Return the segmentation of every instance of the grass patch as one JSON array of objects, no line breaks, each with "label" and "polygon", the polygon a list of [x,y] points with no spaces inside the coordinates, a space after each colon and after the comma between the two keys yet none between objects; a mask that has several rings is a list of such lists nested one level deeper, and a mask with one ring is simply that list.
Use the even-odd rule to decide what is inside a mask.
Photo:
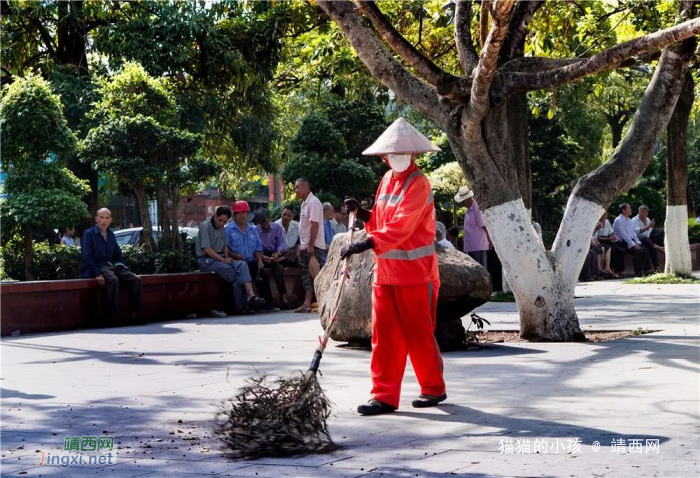
[{"label": "grass patch", "polygon": [[643,329],[641,327],[637,327],[639,328],[632,330],[632,334],[633,336],[637,336],[646,334],[653,333],[654,331],[647,328]]},{"label": "grass patch", "polygon": [[490,301],[493,302],[515,302],[515,298],[513,294],[514,293],[510,293],[496,292],[491,295]]},{"label": "grass patch", "polygon": [[657,273],[646,277],[640,277],[629,280],[625,283],[632,284],[700,284],[700,279],[692,276],[681,276],[673,274]]}]

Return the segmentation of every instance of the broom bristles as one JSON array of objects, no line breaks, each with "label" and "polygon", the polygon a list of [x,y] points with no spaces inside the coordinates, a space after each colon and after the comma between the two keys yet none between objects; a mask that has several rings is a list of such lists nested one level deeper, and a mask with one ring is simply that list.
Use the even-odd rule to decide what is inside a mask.
[{"label": "broom bristles", "polygon": [[270,381],[266,375],[248,379],[237,395],[222,403],[217,417],[218,423],[216,432],[233,452],[239,457],[282,456],[311,453],[327,452],[337,448],[328,434],[327,422],[332,410],[332,404],[323,391],[314,373],[304,374],[300,372],[289,378],[278,378]]}]

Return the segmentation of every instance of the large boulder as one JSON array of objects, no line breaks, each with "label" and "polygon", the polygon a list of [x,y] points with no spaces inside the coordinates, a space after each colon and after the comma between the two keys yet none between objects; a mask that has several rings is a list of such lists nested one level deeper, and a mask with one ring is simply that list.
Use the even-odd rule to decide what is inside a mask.
[{"label": "large boulder", "polygon": [[[464,328],[461,322],[461,318],[475,308],[488,301],[492,290],[491,279],[486,269],[462,252],[437,246],[437,251],[441,282],[438,301],[437,324],[435,336],[442,351],[459,349],[464,343]],[[363,344],[369,344],[372,332],[371,323],[371,297],[374,263],[372,250],[351,256],[349,265],[350,280],[345,284],[338,311],[338,320],[331,335],[332,340]],[[340,250],[347,242],[348,233],[336,235],[330,247],[325,265],[315,280],[315,291],[318,302],[321,324],[325,328],[331,316],[342,271],[343,262],[339,260]],[[365,231],[360,231],[355,234],[355,241],[365,238]]]}]

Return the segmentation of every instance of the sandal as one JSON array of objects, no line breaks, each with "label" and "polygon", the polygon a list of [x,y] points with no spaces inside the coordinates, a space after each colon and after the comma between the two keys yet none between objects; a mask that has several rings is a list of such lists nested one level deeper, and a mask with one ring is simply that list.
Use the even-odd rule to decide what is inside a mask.
[{"label": "sandal", "polygon": [[266,304],[266,301],[262,298],[254,295],[250,297],[247,301],[247,305],[250,306],[261,306]]},{"label": "sandal", "polygon": [[302,306],[298,307],[299,308],[294,309],[294,313],[312,313],[312,309],[310,308],[307,309]]}]

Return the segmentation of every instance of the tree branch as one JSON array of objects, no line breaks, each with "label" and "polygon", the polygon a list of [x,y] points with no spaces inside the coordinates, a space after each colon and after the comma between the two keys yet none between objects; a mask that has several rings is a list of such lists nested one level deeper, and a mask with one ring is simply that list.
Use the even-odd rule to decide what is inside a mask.
[{"label": "tree branch", "polygon": [[364,21],[352,2],[348,0],[319,0],[318,5],[336,22],[346,35],[361,60],[369,70],[373,77],[389,88],[400,98],[444,128],[447,122],[451,105],[444,105],[440,100],[436,89],[422,81],[403,67],[385,47]]},{"label": "tree branch", "polygon": [[556,58],[534,57],[518,57],[507,62],[499,68],[499,74],[505,74],[515,72],[547,71],[586,61],[586,59],[574,58]]},{"label": "tree branch", "polygon": [[284,35],[280,35],[280,38],[290,38],[294,39],[304,34],[309,33],[314,30],[322,26],[327,22],[327,18],[324,17],[317,22],[306,28],[301,29],[289,34]]},{"label": "tree branch", "polygon": [[606,207],[622,192],[631,188],[650,162],[659,139],[667,125],[674,109],[684,82],[690,59],[695,49],[696,40],[693,36],[683,42],[665,48],[650,84],[647,88],[627,133],[610,160],[593,172],[581,178],[574,190],[573,194]]},{"label": "tree branch", "polygon": [[[508,76],[509,73],[518,72],[537,72],[548,71],[583,62],[588,61],[588,58],[556,58],[534,57],[520,57],[509,61],[499,68],[498,75]],[[651,62],[659,59],[661,51],[656,50],[655,51],[647,52],[635,57],[628,58],[619,63],[616,68],[630,68]]]},{"label": "tree branch", "polygon": [[480,45],[482,49],[484,49],[489,31],[489,11],[491,0],[482,0],[481,4],[480,17]]},{"label": "tree branch", "polygon": [[55,48],[50,34],[45,27],[37,17],[31,15],[31,23],[35,25],[38,29],[41,37],[52,58],[56,56]]},{"label": "tree branch", "polygon": [[479,59],[472,40],[471,29],[472,5],[472,0],[457,0],[455,11],[455,42],[457,49],[459,61],[466,76],[470,76],[473,70],[478,63]]},{"label": "tree branch", "polygon": [[591,57],[564,67],[542,72],[514,72],[504,77],[504,84],[500,94],[506,97],[513,93],[520,91],[530,91],[553,88],[593,74],[617,68],[626,60],[638,54],[660,49],[670,44],[678,42],[694,36],[700,33],[700,19],[693,19],[663,30],[619,44]]},{"label": "tree branch", "polygon": [[527,32],[527,28],[530,21],[536,12],[545,2],[545,0],[534,0],[530,1],[524,0],[520,0],[513,10],[509,27],[500,55],[502,59],[506,61],[523,54],[522,46]]},{"label": "tree branch", "polygon": [[413,68],[423,77],[433,85],[437,85],[440,77],[446,73],[421,53],[397,31],[376,5],[375,0],[359,0],[357,3],[358,9],[368,17],[381,37],[407,64]]},{"label": "tree branch", "polygon": [[474,73],[469,106],[466,116],[467,120],[465,127],[473,126],[481,121],[487,111],[489,104],[489,91],[491,83],[496,73],[499,53],[502,43],[508,29],[508,20],[515,0],[496,0],[493,4],[492,12],[493,18],[492,27],[480,56],[479,63]]},{"label": "tree branch", "polygon": [[359,0],[357,3],[358,9],[369,17],[374,27],[387,44],[410,66],[414,68],[423,78],[436,87],[439,95],[460,103],[466,104],[468,101],[471,82],[463,78],[459,78],[444,71],[421,53],[398,32],[378,8],[373,0]]}]

